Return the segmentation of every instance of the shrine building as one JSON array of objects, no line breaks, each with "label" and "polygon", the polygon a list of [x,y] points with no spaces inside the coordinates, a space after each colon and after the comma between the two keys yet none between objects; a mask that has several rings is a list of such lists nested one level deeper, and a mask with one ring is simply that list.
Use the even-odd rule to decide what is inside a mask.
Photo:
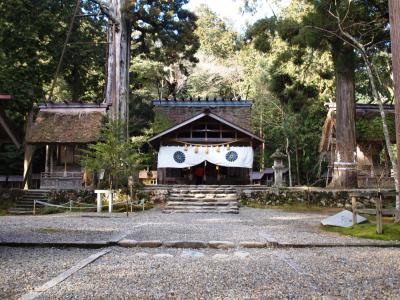
[{"label": "shrine building", "polygon": [[252,101],[248,100],[190,98],[178,100],[174,99],[154,100],[153,103],[155,112],[158,118],[165,120],[169,123],[166,129],[149,139],[149,142],[157,152],[157,184],[216,184],[220,185],[245,184],[251,184],[251,173],[253,168],[254,152],[265,140],[252,132],[250,121]]}]

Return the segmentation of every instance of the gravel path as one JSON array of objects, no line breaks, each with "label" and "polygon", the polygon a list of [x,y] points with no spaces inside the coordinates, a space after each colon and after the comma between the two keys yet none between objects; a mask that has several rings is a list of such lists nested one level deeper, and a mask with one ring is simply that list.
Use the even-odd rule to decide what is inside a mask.
[{"label": "gravel path", "polygon": [[16,299],[23,294],[29,291],[34,287],[39,286],[72,266],[82,259],[95,252],[97,250],[67,249],[53,249],[31,248],[18,248],[0,247],[0,299]]},{"label": "gravel path", "polygon": [[400,295],[400,273],[399,268],[400,252],[394,249],[356,248],[334,249],[260,250],[250,250],[246,252],[209,250],[209,249],[193,252],[175,249],[128,249],[114,248],[112,252],[75,274],[58,286],[49,290],[43,294],[43,299],[222,299],[320,299],[324,296],[342,297],[346,299],[398,299]]},{"label": "gravel path", "polygon": [[258,241],[263,242],[272,238],[281,243],[303,244],[318,243],[339,244],[356,243],[384,244],[388,242],[359,239],[321,231],[319,227],[320,221],[328,215],[319,213],[287,212],[276,209],[263,209],[241,208],[239,215],[227,214],[164,214],[158,209],[132,214],[127,218],[124,214],[106,214],[98,215],[94,213],[86,214],[62,214],[43,216],[12,216],[0,217],[0,241],[17,242],[88,241],[107,241],[116,237],[124,237],[137,240],[153,240],[157,239],[162,241],[181,240],[223,240],[235,242],[246,241]]}]

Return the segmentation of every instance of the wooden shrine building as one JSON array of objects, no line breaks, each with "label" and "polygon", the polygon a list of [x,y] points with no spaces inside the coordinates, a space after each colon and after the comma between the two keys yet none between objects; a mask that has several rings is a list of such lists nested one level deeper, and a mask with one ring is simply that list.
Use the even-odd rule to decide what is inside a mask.
[{"label": "wooden shrine building", "polygon": [[148,142],[158,151],[157,166],[157,180],[159,184],[192,184],[196,183],[211,184],[251,184],[250,176],[253,166],[254,150],[264,142],[262,138],[253,133],[250,126],[250,116],[252,101],[246,100],[198,99],[167,100],[169,99],[152,101],[159,119],[167,120],[170,124],[165,130],[152,137]]},{"label": "wooden shrine building", "polygon": [[[29,187],[29,179],[33,164],[40,164],[39,168],[41,169],[40,184],[40,189],[70,189],[77,190],[87,188],[92,184],[91,177],[84,173],[79,161],[82,149],[86,148],[88,144],[97,142],[99,139],[103,123],[108,107],[106,104],[83,103],[73,102],[68,102],[64,103],[55,103],[39,104],[39,110],[35,117],[28,121],[26,136],[26,140],[24,166],[24,178],[25,188]],[[35,152],[42,152],[45,159],[33,160]]]},{"label": "wooden shrine building", "polygon": [[[356,106],[356,137],[357,145],[354,160],[357,170],[358,186],[368,188],[377,188],[378,180],[380,187],[394,187],[394,179],[392,176],[390,160],[385,145],[382,126],[382,122],[378,105],[376,104],[358,104]],[[335,103],[327,103],[328,112],[323,129],[321,138],[319,151],[325,158],[328,163],[328,169],[325,177],[326,181],[326,185],[329,185],[335,167],[336,153],[336,107]],[[395,128],[394,105],[384,105],[384,109],[386,113],[387,124],[389,129],[391,142],[395,144]]]}]

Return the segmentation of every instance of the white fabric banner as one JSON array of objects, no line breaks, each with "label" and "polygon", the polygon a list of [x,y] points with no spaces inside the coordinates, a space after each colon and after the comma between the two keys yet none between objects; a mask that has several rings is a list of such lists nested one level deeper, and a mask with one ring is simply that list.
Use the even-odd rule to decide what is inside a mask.
[{"label": "white fabric banner", "polygon": [[244,146],[231,146],[229,151],[226,146],[220,146],[218,151],[216,146],[208,146],[208,152],[205,146],[198,146],[198,153],[195,152],[195,146],[187,146],[186,151],[184,146],[161,146],[158,155],[158,168],[185,168],[197,165],[205,161],[221,166],[230,167],[252,168],[253,166],[254,152],[252,147]]}]

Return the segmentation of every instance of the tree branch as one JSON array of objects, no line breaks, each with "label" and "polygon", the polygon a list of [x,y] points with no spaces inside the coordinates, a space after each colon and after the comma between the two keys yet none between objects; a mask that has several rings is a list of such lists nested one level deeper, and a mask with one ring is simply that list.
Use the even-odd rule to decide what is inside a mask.
[{"label": "tree branch", "polygon": [[115,25],[119,25],[120,22],[118,21],[116,16],[115,15],[111,10],[110,4],[107,2],[103,0],[88,0],[98,5],[102,13],[108,17]]}]

